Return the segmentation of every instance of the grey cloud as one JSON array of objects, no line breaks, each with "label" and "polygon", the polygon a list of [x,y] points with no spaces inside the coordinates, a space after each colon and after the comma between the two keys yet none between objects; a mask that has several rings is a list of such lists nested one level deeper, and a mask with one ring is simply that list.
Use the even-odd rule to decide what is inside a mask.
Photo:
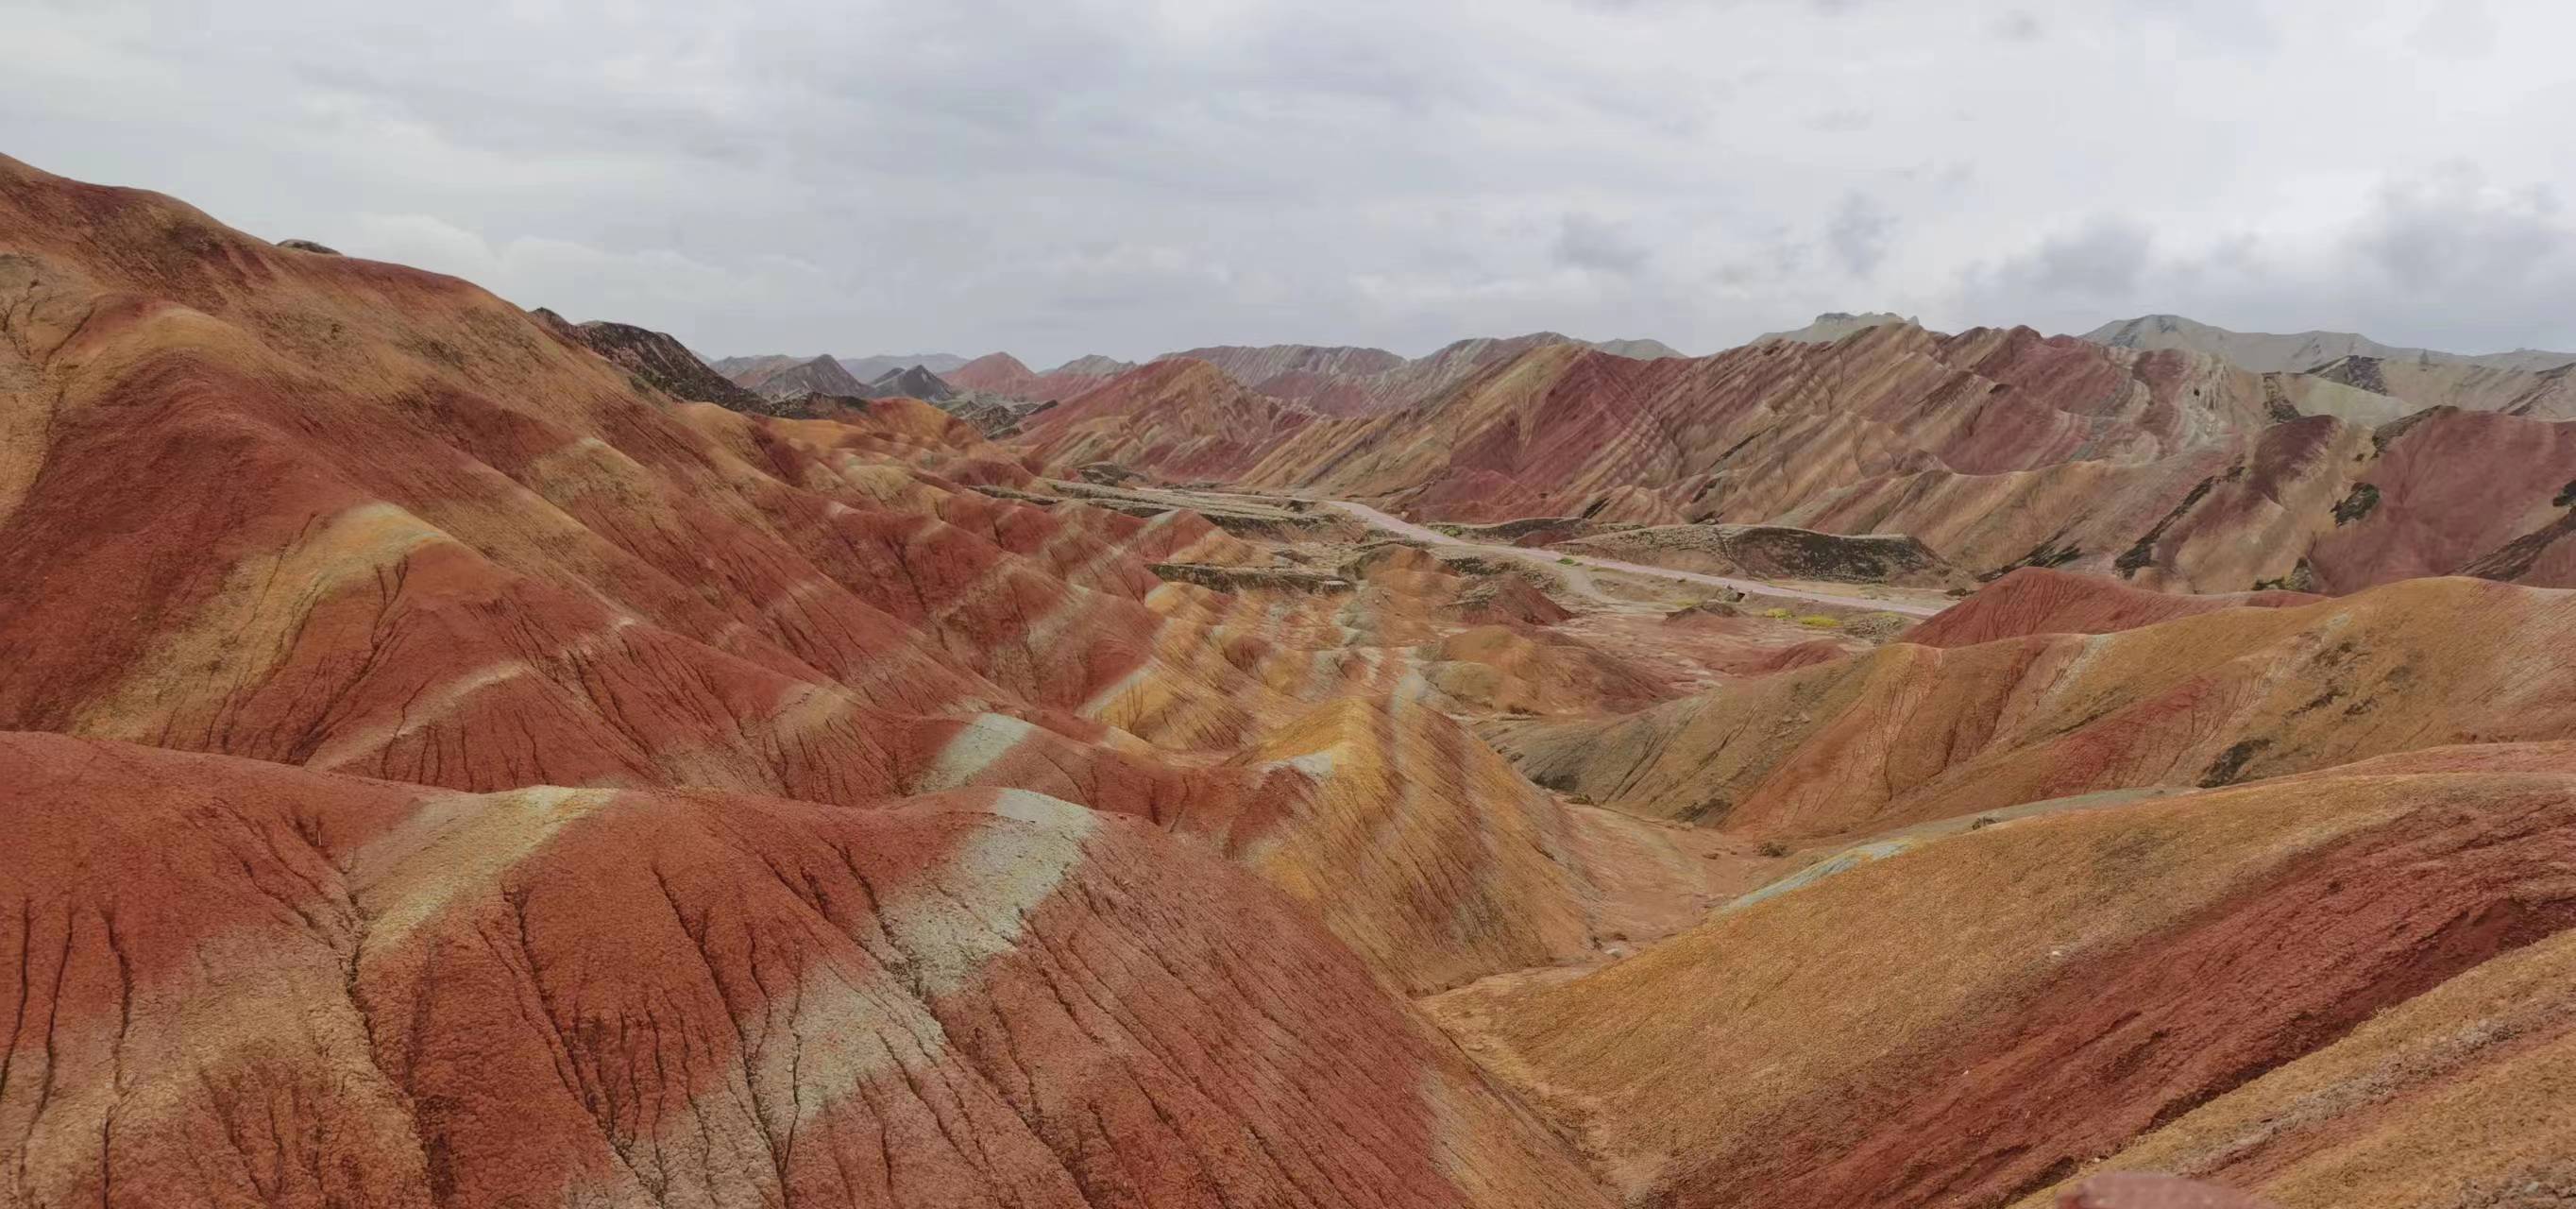
[{"label": "grey cloud", "polygon": [[2355,245],[2402,287],[2416,291],[2509,283],[2566,264],[2571,248],[2571,232],[2554,191],[2542,185],[2514,190],[2492,188],[2472,167],[2453,164],[2428,177],[2394,183],[2383,189],[2373,218],[2353,236]]},{"label": "grey cloud", "polygon": [[2486,55],[2494,49],[2498,27],[2490,6],[2482,0],[2452,0],[2431,9],[2413,31],[2411,40],[2427,52],[2448,57],[2471,58]]},{"label": "grey cloud", "polygon": [[1637,273],[1645,267],[1649,258],[1649,250],[1621,225],[1586,214],[1570,213],[1563,216],[1554,247],[1555,255],[1562,263],[1579,268],[1622,275]]},{"label": "grey cloud", "polygon": [[2176,311],[2221,326],[2263,331],[2352,330],[2394,342],[2478,353],[2517,347],[2576,348],[2576,336],[2566,319],[2567,299],[2576,298],[2576,227],[2552,188],[2498,185],[2476,169],[2456,164],[2393,178],[2372,190],[2361,214],[2333,226],[2232,232],[2189,247],[2154,238],[2134,219],[2110,219],[2046,240],[1970,278],[1962,290],[1962,311],[1983,323],[2027,321],[2056,330],[2081,331],[2107,319],[2154,311]]},{"label": "grey cloud", "polygon": [[[2427,54],[2410,15],[2362,23],[2339,0],[1858,0],[1236,0],[1196,5],[770,0],[718,7],[651,0],[606,7],[448,0],[435,39],[405,16],[308,0],[240,0],[212,27],[203,0],[93,0],[13,7],[0,55],[11,99],[8,152],[54,172],[170,191],[239,226],[462,273],[520,303],[662,327],[711,352],[1006,347],[1036,362],[1096,351],[1134,357],[1201,343],[1310,339],[1424,351],[1459,335],[1540,329],[1640,333],[1707,350],[1832,309],[1894,307],[1930,320],[2060,322],[2096,312],[2227,307],[2307,325],[2368,320],[2383,340],[2576,343],[2553,201],[2576,187],[2546,94],[2576,11],[2536,0],[2493,0],[2451,57]],[[2375,192],[2339,134],[2458,159],[2488,174],[2467,185],[2430,173]],[[2461,123],[2416,99],[2429,92],[2475,100],[2483,121]],[[2045,14],[2046,53],[2015,41],[2018,14]],[[2096,229],[2104,210],[2141,216]]]},{"label": "grey cloud", "polygon": [[2287,40],[2272,10],[2291,9],[2302,27],[2319,29],[2332,22],[2351,23],[2354,14],[2347,8],[2312,7],[2255,0],[2115,0],[2114,9],[2127,15],[2166,23],[2197,47],[2237,54],[2267,54],[2282,49]]},{"label": "grey cloud", "polygon": [[1971,267],[1960,287],[1960,326],[2027,324],[2049,330],[2080,331],[2099,324],[2085,319],[2180,308],[2136,304],[2154,291],[2141,289],[2155,238],[2149,228],[2134,219],[2099,215],[2076,227],[2048,235],[2021,251],[1994,263]]},{"label": "grey cloud", "polygon": [[1895,222],[1873,199],[1859,192],[1852,192],[1846,196],[1826,228],[1826,244],[1854,277],[1866,279],[1874,275],[1885,258]]},{"label": "grey cloud", "polygon": [[1710,274],[1711,280],[1721,286],[1733,289],[1753,289],[1767,292],[1777,290],[1808,276],[1806,268],[1812,252],[1812,243],[1785,232],[1775,232],[1742,254],[1717,266]]},{"label": "grey cloud", "polygon": [[2005,11],[1994,20],[1992,28],[1997,36],[2009,41],[2022,42],[2036,42],[2046,37],[2046,27],[2036,15],[2025,9],[2016,8]]},{"label": "grey cloud", "polygon": [[2144,224],[2125,218],[2101,217],[2075,230],[2046,238],[2028,252],[2005,262],[1995,273],[1996,278],[2045,295],[2085,298],[2115,298],[2133,293],[2147,262],[2154,235]]}]

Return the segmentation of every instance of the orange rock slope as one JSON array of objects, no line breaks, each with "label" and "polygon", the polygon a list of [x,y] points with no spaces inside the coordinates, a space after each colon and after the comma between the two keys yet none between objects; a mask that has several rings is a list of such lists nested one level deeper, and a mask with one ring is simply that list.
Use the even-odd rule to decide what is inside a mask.
[{"label": "orange rock slope", "polygon": [[1900,641],[1853,658],[1820,664],[1615,718],[1489,723],[1488,735],[1537,781],[1646,816],[1685,819],[1792,843],[1849,837],[2015,805],[2110,790],[2221,785],[2439,745],[2576,737],[2576,678],[2567,677],[2566,651],[2576,650],[2576,593],[2453,578],[2410,581],[2301,607],[2231,608],[2109,634],[2034,633],[1945,650]]},{"label": "orange rock slope", "polygon": [[2289,1206],[2549,1204],[2526,1190],[2565,1188],[2565,1156],[2576,1151],[2576,1101],[2564,1095],[2576,1062],[2576,880],[2576,750],[2554,746],[2435,750],[2298,777],[2110,808],[2041,814],[1930,841],[1820,879],[1750,898],[1691,931],[1583,978],[1474,988],[1440,1000],[1439,1010],[1482,1059],[1570,1123],[1629,1204],[1812,1206],[2046,1205],[2051,1188],[2092,1168],[2179,1171],[2258,1192]]},{"label": "orange rock slope", "polygon": [[1626,1202],[1678,1206],[2119,1203],[2088,1172],[2181,1171],[2293,1206],[2545,1204],[2567,1185],[2576,1121],[2564,1093],[2576,1071],[2576,943],[2576,704],[2565,673],[2576,594],[2454,579],[2405,582],[2337,601],[2153,601],[2113,582],[2024,571],[1915,631],[1944,648],[1902,643],[1606,722],[1523,722],[1489,728],[1526,772],[1621,810],[1689,819],[1734,837],[1812,848],[1804,870],[1726,905],[1704,924],[1595,972],[1502,977],[1434,999],[1434,1011],[1484,1063],[1568,1125]]}]

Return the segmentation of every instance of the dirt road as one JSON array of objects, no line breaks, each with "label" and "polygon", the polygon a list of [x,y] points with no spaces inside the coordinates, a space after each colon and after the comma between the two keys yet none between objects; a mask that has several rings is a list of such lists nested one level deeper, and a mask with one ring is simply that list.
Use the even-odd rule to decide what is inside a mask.
[{"label": "dirt road", "polygon": [[1734,589],[1749,594],[1800,600],[1826,605],[1888,612],[1916,618],[1930,617],[1941,611],[1940,606],[1796,588],[1761,581],[1712,575],[1555,551],[1463,540],[1395,517],[1371,507],[1348,501],[1319,499],[1312,502],[1333,507],[1368,524],[1425,544],[1471,550],[1482,556],[1517,559],[1553,567],[1568,558],[1580,566]]}]

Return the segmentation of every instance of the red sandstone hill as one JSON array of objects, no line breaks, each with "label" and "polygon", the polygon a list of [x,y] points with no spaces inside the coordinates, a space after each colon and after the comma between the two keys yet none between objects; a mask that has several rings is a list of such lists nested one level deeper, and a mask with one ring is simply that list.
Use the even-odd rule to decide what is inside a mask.
[{"label": "red sandstone hill", "polygon": [[1105,1205],[1608,1206],[1574,1157],[1302,912],[1202,846],[1026,791],[962,791],[861,811],[708,791],[529,788],[481,796],[55,735],[0,734],[2,885],[48,892],[18,902],[0,952],[17,971],[6,1085],[13,1198],[50,1203],[467,1205],[803,1202],[875,1206]]},{"label": "red sandstone hill", "polygon": [[1084,357],[1043,373],[1034,371],[1008,354],[998,352],[975,359],[941,376],[952,386],[1013,399],[1044,402],[1066,399],[1098,386],[1134,366],[1104,358]]},{"label": "red sandstone hill", "polygon": [[2557,745],[2433,750],[2301,777],[2032,817],[1848,856],[1837,872],[1775,887],[1629,959],[1577,977],[1496,982],[1436,1000],[1436,1011],[1486,1064],[1573,1123],[1628,1204],[1783,1207],[2041,1205],[2087,1172],[2178,1170],[2257,1191],[2288,1206],[2544,1204],[2562,1183],[2576,1112],[2561,1092],[2576,1063],[2576,988],[2576,751]]},{"label": "red sandstone hill", "polygon": [[1168,354],[1157,360],[1192,359],[1207,361],[1259,394],[1297,402],[1320,414],[1340,416],[1368,415],[1408,406],[1439,394],[1477,372],[1536,348],[1559,344],[1603,349],[1606,355],[1646,358],[1678,355],[1656,341],[1615,341],[1594,345],[1549,331],[1508,338],[1476,338],[1457,341],[1422,357],[1407,359],[1381,349],[1295,345],[1210,347]]},{"label": "red sandstone hill", "polygon": [[1275,345],[1254,347],[1211,346],[1170,353],[1155,360],[1189,359],[1207,362],[1258,393],[1301,402],[1325,414],[1353,414],[1366,409],[1369,394],[1353,380],[1378,377],[1405,366],[1408,359],[1383,349],[1345,346]]},{"label": "red sandstone hill", "polygon": [[2134,629],[2182,617],[2239,607],[2288,608],[2317,603],[2321,598],[2312,594],[2277,590],[2236,594],[2187,595],[2138,589],[2114,578],[2032,567],[2017,569],[1904,635],[1905,642],[1932,647],[1965,647],[2006,638],[2048,633],[2097,634]]},{"label": "red sandstone hill", "polygon": [[2433,745],[2576,739],[2576,686],[2558,653],[2576,640],[2576,593],[2456,578],[2410,581],[2316,604],[2226,608],[2111,633],[2032,632],[1948,650],[1906,642],[1615,718],[1486,723],[1489,734],[1535,780],[1627,811],[1793,841],[1845,838],[1998,808],[2105,791],[2216,785],[2318,769]]},{"label": "red sandstone hill", "polygon": [[[1243,565],[1261,557],[1196,514],[1006,499],[1032,478],[960,420],[914,400],[879,400],[811,420],[748,415],[639,390],[629,373],[467,283],[387,264],[280,252],[157,195],[79,185],[10,163],[0,181],[0,285],[10,291],[7,461],[0,461],[0,556],[31,570],[0,585],[1,728],[63,732],[484,792],[538,784],[704,787],[852,805],[962,785],[1016,787],[1154,820],[1249,857],[1324,863],[1347,837],[1331,820],[1388,803],[1335,790],[1337,775],[1376,777],[1392,764],[1432,792],[1410,800],[1411,838],[1376,850],[1446,878],[1447,893],[1427,898],[1394,879],[1351,901],[1350,942],[1403,956],[1390,978],[1465,978],[1572,955],[1590,938],[1562,925],[1595,878],[1582,845],[1504,843],[1515,831],[1566,833],[1573,825],[1436,711],[1335,714],[1329,732],[1362,727],[1375,737],[1344,762],[1292,769],[1240,756],[1330,700],[1449,690],[1491,697],[1549,683],[1551,708],[1585,705],[1564,686],[1603,682],[1604,657],[1577,641],[1452,650],[1410,597],[1323,602],[1301,623],[1290,603],[1166,584],[1147,564]],[[1225,636],[1237,616],[1261,617],[1260,651]],[[1450,666],[1478,657],[1510,660],[1487,675]],[[149,513],[101,503],[150,498]]]},{"label": "red sandstone hill", "polygon": [[1904,324],[1866,329],[1833,344],[1768,343],[1705,358],[1638,361],[1559,344],[1535,348],[1413,411],[1318,430],[1304,448],[1284,450],[1257,473],[1292,476],[1303,463],[1330,464],[1315,484],[1374,494],[1399,490],[1426,510],[1508,479],[1510,494],[1484,503],[1487,514],[1568,514],[1595,492],[1630,483],[1662,490],[1677,509],[1783,512],[1809,497],[1887,472],[1941,467],[1981,476],[2081,461],[2147,462],[2193,448],[2208,437],[2259,427],[2266,408],[2252,378],[2173,356],[2126,366],[2108,350],[2078,341],[2046,341],[2026,332],[1980,331],[1945,339]]},{"label": "red sandstone hill", "polygon": [[[2563,1159],[2538,1157],[2537,1138],[2576,1139],[2576,1120],[2551,1091],[2576,1064],[2576,891],[2563,876],[2576,830],[2576,709],[2558,652],[2576,635],[2576,594],[2465,580],[2410,581],[2335,601],[2162,599],[2096,579],[2022,571],[1927,627],[1947,650],[1903,643],[1612,721],[1489,726],[1502,747],[1538,779],[1620,810],[1677,817],[1729,835],[1823,844],[1816,864],[1625,960],[1575,977],[1498,979],[1433,1000],[1435,1012],[1482,1061],[1573,1125],[1628,1203],[1919,1206],[2117,1202],[2086,1171],[2179,1170],[2258,1190],[2286,1205],[2503,1204],[2562,1179]],[[1833,936],[1829,948],[1788,957],[1791,937]]]},{"label": "red sandstone hill", "polygon": [[[1475,373],[1535,348],[1559,344],[1601,349],[1607,355],[1635,358],[1677,357],[1671,348],[1653,340],[1580,341],[1548,331],[1508,338],[1474,338],[1456,341],[1425,356],[1411,359],[1377,348],[1302,345],[1210,346],[1164,354],[1153,361],[1194,360],[1209,363],[1257,394],[1295,402],[1319,414],[1345,416],[1372,414],[1410,405],[1438,394]],[[1070,398],[1138,367],[1102,356],[1081,357],[1040,374],[1004,352],[981,358],[946,375],[953,384],[1018,400],[1047,401]]]},{"label": "red sandstone hill", "polygon": [[[0,1185],[25,1204],[1507,1206],[2149,1204],[2139,1168],[2218,1177],[2286,1205],[2497,1204],[2557,1180],[2570,1147],[2569,783],[2571,594],[2472,579],[2410,580],[2323,602],[2200,612],[2011,576],[1943,621],[1966,646],[1867,641],[1710,609],[1685,620],[1524,567],[1360,539],[1322,509],[1043,478],[1036,457],[906,398],[768,416],[673,396],[703,368],[674,343],[582,337],[453,278],[254,240],[164,196],[78,184],[0,159],[0,666],[0,970]],[[1224,474],[1343,425],[1180,361],[1137,369],[1044,417],[1039,441]],[[2388,480],[2315,574],[2431,557],[2532,518],[2462,519],[2481,494],[2439,474],[2443,450],[2500,448],[2517,434],[2462,412],[2358,436]],[[2183,378],[2083,406],[1985,406],[2055,453],[2193,450],[2259,394],[2189,408]],[[2025,384],[2092,371],[2007,333],[1976,364]],[[1892,411],[1870,421],[1946,458],[2011,460],[2009,431],[1945,445]],[[1581,370],[1593,354],[1535,349],[1443,397],[1459,411],[1532,365]],[[2238,503],[2298,478],[2263,462]]]},{"label": "red sandstone hill", "polygon": [[2576,474],[2576,424],[2444,408],[2406,416],[2388,399],[2303,374],[2251,374],[2199,353],[2128,350],[2013,328],[1943,336],[1892,323],[1819,344],[1771,342],[1702,358],[1630,359],[1550,342],[1485,367],[1422,404],[1382,415],[1309,424],[1241,474],[1244,484],[1387,499],[1416,518],[1478,522],[1609,509],[1650,524],[1702,520],[1914,535],[1951,563],[1986,573],[2035,564],[2116,573],[2146,586],[2206,592],[2281,587],[2342,593],[2404,577],[2476,570],[2529,583],[2576,584],[2563,538]]},{"label": "red sandstone hill", "polygon": [[784,364],[764,364],[737,373],[733,378],[739,385],[766,397],[789,397],[811,393],[855,397],[865,395],[865,385],[853,376],[835,358],[825,355],[801,361],[789,361]]},{"label": "red sandstone hill", "polygon": [[[616,934],[625,906],[560,942],[521,937],[499,971],[343,985],[351,930],[396,929],[343,881],[280,891],[257,863],[244,877],[291,916],[334,920],[316,959],[359,1013],[402,1012],[406,1039],[270,1040],[271,1004],[187,989],[200,967],[151,950],[181,989],[60,1009],[19,1002],[71,1031],[20,1030],[0,1094],[15,1169],[53,1201],[115,1187],[168,1204],[311,1177],[396,1202],[498,1203],[575,1188],[868,1185],[886,1203],[1053,1203],[1065,1187],[1154,1187],[1157,1205],[1300,1197],[1321,1204],[1590,1202],[1595,1193],[1516,1106],[1475,1083],[1407,1082],[1428,1134],[1336,1142],[1331,1121],[1399,1122],[1400,1112],[1296,1091],[1325,1055],[1340,1069],[1371,1014],[1421,1043],[1399,996],[1596,952],[1600,917],[1670,921],[1705,877],[1652,826],[1580,815],[1519,779],[1422,695],[1540,693],[1558,709],[1611,666],[1574,640],[1452,649],[1409,594],[1294,604],[1164,583],[1147,564],[1242,565],[1256,552],[1196,515],[1011,499],[1031,476],[954,417],[907,399],[792,420],[676,401],[631,370],[465,282],[391,265],[277,250],[161,196],[77,184],[1,160],[0,555],[22,570],[0,587],[0,727],[225,757],[181,774],[254,818],[237,837],[268,851],[273,827],[366,831],[343,780],[274,793],[253,783],[289,768],[406,781],[428,845],[481,807],[546,825],[561,785],[691,792],[706,826],[637,808],[665,859],[638,866],[632,837],[487,875],[439,858],[417,910],[477,919],[529,897],[582,899],[618,878],[674,917],[673,932]],[[1279,981],[1211,968],[1085,987],[1095,1004],[1027,1042],[1070,1087],[1145,1084],[1123,1107],[1021,1081],[980,1101],[937,1081],[884,1092],[887,1059],[838,1048],[755,1092],[720,1090],[746,1021],[792,1018],[791,973],[845,962],[810,917],[743,914],[741,868],[782,869],[776,850],[736,850],[721,819],[778,796],[814,821],[960,787],[1034,793],[1142,821],[1241,867],[1176,907],[1208,940],[1286,959]],[[1168,1013],[1176,984],[1316,988],[1317,968],[1241,921],[1293,902],[1367,1001],[1315,1004],[1314,1032],[1282,1025],[1275,989],[1224,993],[1241,1050],[1204,1058],[1137,1040],[1175,1074],[1143,1076],[1076,1043],[1112,1017]],[[110,775],[128,748],[39,745],[0,784],[8,806],[73,829],[149,794]],[[44,938],[63,986],[89,996],[144,910],[70,906]],[[631,952],[619,986],[507,1039],[476,1012],[551,987],[538,968]],[[171,934],[226,981],[294,964],[285,930]],[[203,856],[147,821],[171,864],[98,879],[143,901],[201,901]],[[100,1022],[165,1037],[151,1102],[171,1116],[128,1115],[122,1043],[88,1049]],[[274,1103],[290,1149],[218,1168],[170,1166]],[[869,1156],[809,1137],[797,1122],[846,1101]],[[420,1045],[439,1047],[442,1083],[349,1083],[374,1060],[412,1081]],[[1020,1009],[976,1002],[924,1030],[1017,1027]],[[1021,911],[970,863],[960,911]],[[481,990],[453,1021],[429,1012],[422,979]],[[600,1151],[564,1152],[558,1109],[599,1119]],[[742,954],[709,991],[695,979],[714,928]],[[9,885],[69,884],[104,857],[14,871]],[[1645,900],[1610,875],[1636,860],[1674,869]],[[359,859],[314,837],[285,877]],[[1143,1104],[1180,1114],[1157,1143],[1123,1123]],[[860,941],[873,934],[815,897],[860,892],[786,883]],[[1146,930],[1124,952],[1178,956],[1181,942]],[[1085,913],[1130,891],[1105,882],[1079,891]],[[774,815],[754,828],[775,844],[808,825]],[[725,1122],[690,1104],[706,1085],[733,1106]],[[1011,1044],[985,1034],[989,1062],[1002,1083]],[[879,844],[857,819],[836,850]],[[884,1158],[875,1121],[911,1140]],[[1236,1096],[1247,1117],[1189,1106]],[[461,923],[441,955],[486,933]],[[239,1028],[249,1050],[202,1046]]]},{"label": "red sandstone hill", "polygon": [[1167,476],[1182,479],[1232,478],[1316,418],[1303,408],[1254,393],[1208,362],[1173,358],[1138,367],[1025,421],[1023,441],[1049,463],[1073,465],[1104,461],[1154,469]]}]

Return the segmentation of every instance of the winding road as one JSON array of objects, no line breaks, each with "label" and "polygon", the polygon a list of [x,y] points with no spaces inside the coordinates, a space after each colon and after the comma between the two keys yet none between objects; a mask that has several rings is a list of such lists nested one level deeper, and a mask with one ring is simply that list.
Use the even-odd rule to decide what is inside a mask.
[{"label": "winding road", "polygon": [[1314,499],[1313,503],[1330,506],[1368,524],[1412,540],[1443,547],[1470,550],[1484,556],[1516,559],[1553,567],[1565,559],[1589,568],[1677,580],[1731,589],[1754,595],[1801,600],[1827,605],[1887,612],[1915,618],[1931,617],[1946,607],[1797,588],[1759,581],[1706,574],[1555,551],[1500,544],[1465,541],[1395,517],[1366,505],[1344,500]]}]

